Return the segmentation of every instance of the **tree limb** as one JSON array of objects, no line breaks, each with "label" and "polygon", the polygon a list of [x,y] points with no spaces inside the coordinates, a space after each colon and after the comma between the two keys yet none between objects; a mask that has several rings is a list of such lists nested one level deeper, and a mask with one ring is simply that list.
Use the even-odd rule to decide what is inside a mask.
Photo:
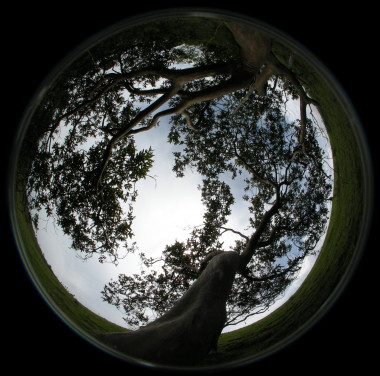
[{"label": "tree limb", "polygon": [[[259,309],[257,309],[253,312],[249,313],[242,313],[235,316],[231,319],[226,321],[224,327],[226,327],[230,325],[236,325],[242,322],[245,322],[248,318],[253,316],[259,314],[266,312],[269,308],[269,305],[265,305],[265,306]],[[241,317],[243,317],[244,315],[244,318],[237,321],[236,320]]]},{"label": "tree limb", "polygon": [[221,229],[225,230],[223,232],[223,233],[229,231],[239,235],[248,241],[249,239],[249,237],[238,231],[233,229],[222,226]]},{"label": "tree limb", "polygon": [[237,44],[239,45],[241,58],[245,70],[250,72],[256,74],[263,65],[267,59],[267,57],[271,50],[272,43],[271,39],[265,34],[254,28],[239,23],[227,22],[225,24],[232,34]]},{"label": "tree limb", "polygon": [[[141,121],[148,116],[158,108],[160,107],[176,94],[180,87],[177,85],[173,85],[167,92],[142,111],[133,119],[120,130],[112,137],[108,143],[103,155],[102,162],[99,168],[96,181],[96,185],[98,193],[101,184],[101,180],[105,170],[107,164],[111,156],[113,148],[118,141],[125,136]],[[149,126],[139,131],[147,130],[153,127],[159,116],[156,114]]]},{"label": "tree limb", "polygon": [[143,90],[134,88],[130,83],[126,81],[124,84],[125,87],[131,94],[140,95],[152,96],[160,94],[165,94],[165,93],[167,90],[167,88],[160,88]]},{"label": "tree limb", "polygon": [[[106,148],[103,156],[102,163],[99,169],[97,180],[97,189],[99,189],[101,179],[107,164],[111,156],[112,150],[115,144],[122,138],[130,134],[134,134],[149,130],[154,126],[161,117],[178,113],[181,113],[187,116],[185,111],[190,106],[196,103],[210,100],[235,91],[244,87],[249,83],[247,74],[240,74],[228,80],[227,81],[209,88],[204,89],[197,92],[189,93],[187,100],[183,100],[176,106],[156,113],[148,126],[135,130],[132,129],[153,112],[160,107],[179,92],[181,85],[178,81],[174,81],[171,87],[159,98],[143,110],[133,119],[114,135],[109,142]],[[193,77],[197,74],[192,72],[187,75]],[[198,74],[206,74],[205,70]],[[182,82],[182,76],[179,81]],[[191,128],[195,128],[190,125]]]},{"label": "tree limb", "polygon": [[187,110],[183,110],[181,114],[185,117],[186,121],[187,124],[190,129],[196,130],[196,129],[193,124],[189,113]]},{"label": "tree limb", "polygon": [[273,244],[272,243],[274,239],[276,234],[280,227],[278,226],[274,226],[269,236],[266,240],[257,242],[257,248],[260,248],[265,247],[271,244]]},{"label": "tree limb", "polygon": [[248,270],[246,267],[243,271],[239,271],[239,275],[240,274],[244,277],[250,281],[255,282],[261,282],[274,279],[282,276],[293,270],[298,264],[298,263],[303,257],[304,256],[299,256],[290,262],[290,265],[286,268],[279,272],[259,277],[254,276],[250,275]]},{"label": "tree limb", "polygon": [[[199,67],[187,68],[182,70],[170,69],[160,66],[153,66],[142,68],[126,73],[110,73],[102,75],[101,79],[95,84],[89,94],[89,99],[83,101],[79,105],[57,118],[54,125],[50,129],[49,139],[50,139],[62,120],[74,114],[84,108],[94,103],[116,86],[126,82],[127,86],[126,88],[137,94],[140,92],[129,85],[127,81],[145,76],[156,76],[165,78],[177,85],[181,86],[193,80],[221,74],[231,74],[236,68],[236,62],[225,62],[223,63],[217,63]],[[140,91],[141,95],[150,95],[164,93],[163,88],[152,89],[144,93]],[[105,87],[101,88],[104,83]]]},{"label": "tree limb", "polygon": [[278,188],[278,184],[277,184],[269,179],[264,177],[260,175],[256,169],[251,165],[237,152],[236,143],[234,143],[235,155],[253,175],[254,177],[263,183],[266,184],[270,185],[276,189]]},{"label": "tree limb", "polygon": [[271,218],[277,213],[281,205],[281,201],[278,197],[276,201],[273,205],[264,215],[258,227],[254,233],[250,238],[244,250],[241,255],[242,262],[243,268],[248,264],[254,254],[254,253],[258,246],[259,241],[267,226],[270,222]]}]

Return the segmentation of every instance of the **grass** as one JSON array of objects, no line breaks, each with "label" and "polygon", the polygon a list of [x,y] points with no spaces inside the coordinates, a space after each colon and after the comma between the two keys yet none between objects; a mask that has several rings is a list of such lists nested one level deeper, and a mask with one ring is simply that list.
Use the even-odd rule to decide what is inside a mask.
[{"label": "grass", "polygon": [[[69,322],[85,332],[97,334],[109,332],[125,331],[127,330],[100,317],[77,301],[74,296],[67,291],[54,274],[50,266],[46,261],[36,239],[26,204],[25,189],[26,184],[25,180],[34,155],[40,134],[44,132],[43,128],[49,115],[48,111],[37,108],[25,135],[23,140],[23,144],[20,150],[16,176],[15,203],[15,222],[18,229],[19,237],[18,241],[24,262],[37,287],[47,302]],[[177,27],[183,27],[182,38],[185,38],[187,43],[196,44],[205,39],[207,35],[214,35],[210,43],[225,46],[228,36],[213,32],[218,26],[218,21],[212,20],[206,21],[195,18],[188,25],[178,20],[171,21],[178,23]],[[84,61],[79,59],[74,65],[73,69],[79,69],[88,59],[88,55],[84,54]],[[120,37],[115,37],[115,43],[120,42],[125,43],[125,36],[122,32]],[[93,50],[94,55],[97,51],[96,48],[100,48],[102,55],[106,46],[101,43]],[[171,32],[178,37],[178,31],[171,27]],[[237,49],[235,44],[231,43],[227,46]],[[126,35],[131,32],[126,31]],[[62,75],[64,80],[66,76]]]},{"label": "grass", "polygon": [[119,331],[125,331],[126,329],[114,324],[95,314],[77,301],[75,297],[67,291],[53,273],[50,266],[46,261],[41,251],[34,233],[25,204],[25,197],[21,190],[17,190],[16,195],[16,212],[15,214],[20,237],[19,241],[22,245],[24,263],[32,276],[40,292],[48,303],[58,312],[76,327],[87,333],[101,333]]},{"label": "grass", "polygon": [[[318,101],[320,112],[328,132],[333,152],[335,177],[334,183],[333,202],[330,223],[323,247],[317,260],[308,277],[297,291],[287,302],[265,318],[247,327],[221,335],[218,344],[218,352],[210,354],[205,363],[209,365],[222,362],[233,362],[268,351],[281,341],[285,341],[295,332],[302,329],[320,310],[332,294],[342,280],[354,257],[363,219],[363,204],[365,188],[363,174],[363,169],[356,137],[351,128],[350,122],[341,104],[323,79],[304,62],[295,58],[294,67],[299,77],[305,77],[303,84],[311,97]],[[283,49],[278,49],[278,57],[289,56]]]},{"label": "grass", "polygon": [[[300,59],[295,57],[294,68],[298,76],[303,78],[303,85],[307,88],[308,94],[320,103],[319,110],[325,123],[330,139],[333,152],[335,176],[333,202],[330,224],[323,248],[315,264],[308,277],[296,293],[283,305],[267,317],[247,327],[221,335],[218,345],[218,352],[210,354],[203,364],[209,365],[222,362],[233,362],[246,357],[251,357],[266,351],[279,342],[285,340],[314,317],[329,298],[341,281],[354,255],[362,222],[364,190],[362,163],[359,157],[359,151],[356,139],[344,109],[328,86],[310,66]],[[78,302],[60,283],[45,260],[36,240],[25,205],[25,196],[21,193],[23,186],[20,182],[16,198],[16,218],[27,263],[47,296],[54,297],[54,304],[67,318],[79,328],[88,333],[101,333],[126,330],[96,315]],[[280,60],[287,61],[290,51],[275,45],[274,51]],[[29,154],[20,161],[26,165],[25,158],[31,158]],[[28,142],[33,144],[33,137],[29,137]],[[27,145],[25,150],[30,150]]]}]

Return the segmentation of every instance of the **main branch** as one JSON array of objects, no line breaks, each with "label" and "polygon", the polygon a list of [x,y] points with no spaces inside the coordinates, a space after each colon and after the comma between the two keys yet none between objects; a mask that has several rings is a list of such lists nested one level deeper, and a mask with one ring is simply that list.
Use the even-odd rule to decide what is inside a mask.
[{"label": "main branch", "polygon": [[278,212],[281,206],[281,201],[279,195],[279,191],[277,191],[277,198],[275,202],[270,209],[266,211],[258,227],[249,240],[244,250],[240,255],[241,259],[241,270],[244,270],[252,258],[257,248],[261,238],[266,229],[274,215]]},{"label": "main branch", "polygon": [[172,98],[178,94],[184,83],[188,79],[196,77],[203,77],[201,75],[219,72],[217,69],[212,70],[197,70],[194,68],[185,72],[183,76],[179,75],[173,82],[171,87],[159,98],[143,110],[138,113],[134,118],[115,134],[107,144],[98,173],[96,185],[98,190],[101,184],[101,180],[108,162],[111,156],[113,147],[120,139],[129,135],[139,133],[150,129],[155,126],[160,118],[164,116],[176,114],[183,114],[191,128],[195,129],[191,124],[190,117],[186,110],[192,105],[196,103],[205,102],[239,90],[249,85],[250,76],[244,72],[234,74],[231,78],[224,82],[198,91],[185,93],[182,90],[181,97],[185,97],[175,107],[163,110],[155,114],[150,122],[147,126],[138,129],[134,129],[137,125],[154,112],[160,108]]}]

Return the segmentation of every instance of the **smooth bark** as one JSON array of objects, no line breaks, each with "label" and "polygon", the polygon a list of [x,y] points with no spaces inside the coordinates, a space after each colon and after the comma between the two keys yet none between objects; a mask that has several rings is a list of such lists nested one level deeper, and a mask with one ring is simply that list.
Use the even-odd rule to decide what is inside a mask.
[{"label": "smooth bark", "polygon": [[226,320],[226,302],[230,293],[235,276],[240,266],[240,256],[234,252],[222,252],[213,258],[199,277],[181,299],[165,314],[153,322],[136,331],[124,333],[111,333],[95,336],[100,342],[122,354],[147,362],[166,365],[194,365],[205,357],[212,349],[216,349],[217,342]]},{"label": "smooth bark", "polygon": [[[252,280],[262,280],[271,279],[290,270],[293,265],[281,273],[259,278],[248,275],[246,267],[260,244],[271,241],[275,231],[265,240],[261,239],[281,205],[279,190],[280,185],[260,177],[256,170],[251,170],[255,176],[276,189],[276,201],[266,213],[256,231],[247,241],[245,249],[240,256],[234,252],[221,252],[207,260],[205,269],[183,297],[164,315],[141,329],[126,333],[111,333],[94,336],[101,342],[120,353],[147,362],[170,365],[193,365],[203,359],[215,347],[226,320],[226,304],[237,272]],[[170,80],[172,86],[166,92],[160,89],[156,92],[144,94],[163,94],[113,137],[114,139],[149,129],[151,125],[138,129],[133,129],[145,116],[144,112],[151,113],[152,108],[157,109],[176,94],[182,99],[176,107],[156,113],[150,124],[155,124],[160,117],[177,113],[184,114],[190,127],[194,128],[187,110],[192,104],[213,99],[246,87],[254,86],[259,95],[266,96],[266,84],[273,75],[282,75],[292,83],[300,96],[301,130],[299,137],[300,145],[303,146],[305,126],[305,115],[306,105],[313,102],[307,95],[291,71],[280,64],[271,52],[271,38],[251,28],[236,24],[226,23],[241,51],[241,61],[202,68],[193,68],[175,72],[165,69],[157,69],[154,73]],[[230,73],[230,78],[219,84],[194,92],[183,91],[183,84],[197,78],[215,75],[221,73]],[[99,184],[114,144],[112,139],[105,153],[98,183]],[[140,95],[133,87],[129,86],[130,91]]]}]

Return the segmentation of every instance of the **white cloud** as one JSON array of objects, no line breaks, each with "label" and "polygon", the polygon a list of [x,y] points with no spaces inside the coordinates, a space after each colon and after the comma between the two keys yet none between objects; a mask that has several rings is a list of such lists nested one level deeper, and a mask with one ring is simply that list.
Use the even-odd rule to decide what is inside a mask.
[{"label": "white cloud", "polygon": [[[150,173],[156,180],[149,178],[138,183],[137,188],[139,193],[134,208],[135,219],[133,223],[134,238],[140,251],[144,252],[149,256],[159,256],[166,244],[171,244],[175,240],[185,240],[190,231],[188,227],[202,224],[203,209],[200,193],[196,186],[202,181],[197,174],[189,174],[183,178],[176,178],[172,168],[171,148],[166,142],[166,133],[161,126],[148,132],[137,135],[136,142],[138,149],[152,147],[155,151],[156,160],[160,163],[155,163]],[[76,251],[70,249],[71,240],[58,228],[54,227],[52,221],[47,221],[40,212],[42,227],[37,233],[38,241],[47,261],[60,281],[79,301],[90,309],[116,323],[123,325],[122,315],[116,308],[102,302],[100,293],[104,286],[111,278],[116,279],[119,273],[129,274],[140,273],[140,261],[137,254],[133,254],[120,261],[117,267],[112,264],[100,264],[95,256],[85,262],[76,256]]]},{"label": "white cloud", "polygon": [[[172,156],[173,147],[167,143],[167,119],[161,119],[161,125],[147,132],[136,135],[135,140],[138,149],[152,147],[157,161],[149,173],[155,180],[150,178],[138,183],[137,188],[139,193],[134,208],[135,219],[133,228],[138,248],[149,256],[158,257],[165,246],[171,244],[176,240],[185,240],[190,231],[188,227],[202,224],[203,207],[201,203],[201,196],[197,186],[201,181],[201,177],[194,173],[189,173],[183,178],[176,178],[172,168],[173,161]],[[48,262],[59,279],[80,302],[96,313],[120,325],[124,325],[121,312],[101,300],[100,292],[105,284],[109,282],[111,278],[116,279],[119,273],[130,274],[140,272],[138,255],[129,255],[116,266],[111,264],[100,264],[96,257],[85,262],[75,257],[75,251],[69,249],[70,241],[50,224],[46,226],[47,232],[43,229],[38,232],[38,240]],[[248,223],[248,212],[246,203],[241,200],[241,194],[235,196],[236,202],[233,208],[231,217],[227,226],[243,232]],[[286,295],[275,304],[272,309],[264,314],[256,316],[245,324],[254,322],[270,313],[285,301],[293,294],[300,285],[314,263],[314,259],[308,259],[300,273],[299,278]],[[239,236],[228,232],[223,237],[227,249]],[[299,111],[296,104],[288,106],[288,110],[294,115]],[[228,328],[232,330],[237,328]]]}]

